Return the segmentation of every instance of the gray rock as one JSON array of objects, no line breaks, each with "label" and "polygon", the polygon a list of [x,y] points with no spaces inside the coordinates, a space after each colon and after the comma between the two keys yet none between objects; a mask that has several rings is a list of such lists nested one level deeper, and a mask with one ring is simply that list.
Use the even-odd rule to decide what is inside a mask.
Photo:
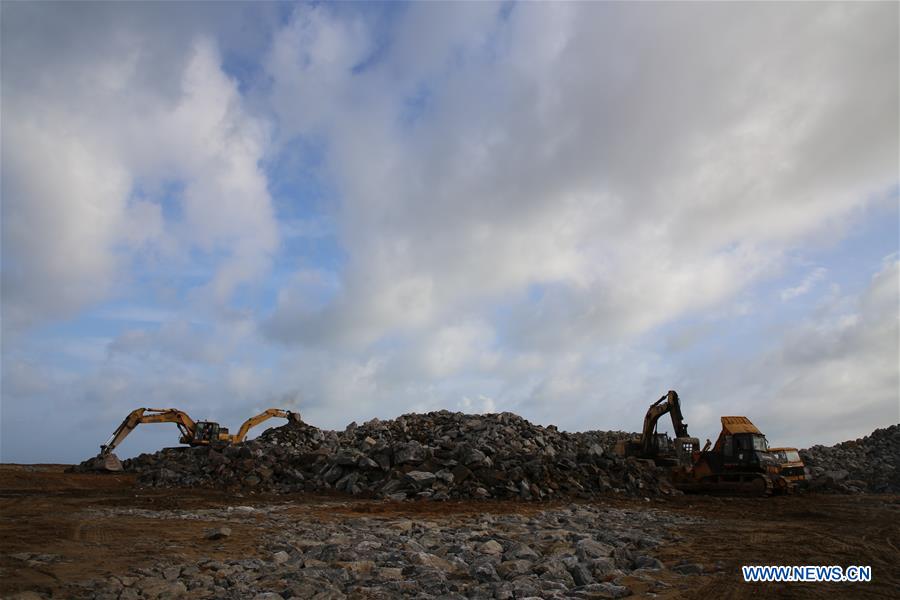
[{"label": "gray rock", "polygon": [[614,560],[608,557],[594,558],[589,562],[591,571],[594,577],[598,579],[605,577],[614,571],[616,567]]},{"label": "gray rock", "polygon": [[662,562],[655,558],[646,556],[639,556],[634,560],[635,568],[641,569],[646,569],[659,570],[664,568]]},{"label": "gray rock", "polygon": [[582,539],[576,543],[576,552],[579,558],[584,561],[595,558],[608,557],[613,553],[614,549],[612,546],[592,539]]},{"label": "gray rock", "polygon": [[530,561],[522,559],[518,559],[516,560],[509,560],[501,562],[496,569],[498,575],[505,579],[510,579],[517,576],[531,573],[534,564]]},{"label": "gray rock", "polygon": [[529,546],[523,543],[517,543],[511,547],[508,551],[504,553],[504,559],[508,560],[521,559],[536,560],[540,558],[540,555]]},{"label": "gray rock", "polygon": [[703,573],[703,565],[695,563],[686,563],[684,564],[680,564],[673,567],[672,566],[672,570],[683,575],[698,575]]},{"label": "gray rock", "polygon": [[352,561],[336,563],[342,568],[345,569],[356,578],[370,576],[375,570],[375,562],[371,560],[356,560]]},{"label": "gray rock", "polygon": [[368,457],[364,455],[360,455],[357,460],[357,466],[363,469],[377,469],[381,468],[379,463]]},{"label": "gray rock", "polygon": [[424,552],[415,552],[410,557],[412,563],[436,569],[443,572],[456,573],[461,570],[460,566],[436,555]]},{"label": "gray rock", "polygon": [[580,594],[591,595],[588,597],[599,598],[619,598],[628,596],[632,593],[627,587],[618,585],[608,582],[590,584],[579,590]]},{"label": "gray rock", "polygon": [[499,581],[500,577],[492,564],[488,562],[485,562],[471,566],[471,575],[477,580],[481,582],[488,582]]},{"label": "gray rock", "polygon": [[512,590],[515,598],[531,598],[540,597],[541,589],[537,582],[526,578],[520,578],[511,582]]},{"label": "gray rock", "polygon": [[224,526],[211,530],[205,537],[210,540],[216,540],[223,539],[229,537],[232,533],[231,527]]},{"label": "gray rock", "polygon": [[425,460],[425,451],[421,444],[415,441],[411,441],[398,447],[395,451],[395,460],[397,464],[418,464]]},{"label": "gray rock", "polygon": [[577,586],[586,586],[594,581],[593,577],[585,564],[581,563],[576,563],[569,568],[569,572]]},{"label": "gray rock", "polygon": [[434,473],[422,471],[411,471],[405,474],[406,480],[412,483],[417,489],[422,489],[430,487],[436,479]]},{"label": "gray rock", "polygon": [[503,553],[503,546],[498,542],[494,540],[489,540],[477,546],[478,551],[484,554],[494,555],[498,555]]},{"label": "gray rock", "polygon": [[[536,563],[535,572],[539,574],[541,579],[545,581],[556,582],[562,584],[567,588],[576,585],[575,581],[564,562],[556,560],[549,560]],[[578,564],[575,560],[571,566],[575,566]]]},{"label": "gray rock", "polygon": [[151,578],[141,579],[135,586],[145,598],[156,599],[177,597],[187,592],[186,586],[181,582],[177,581],[173,582],[158,578]]},{"label": "gray rock", "polygon": [[464,446],[459,450],[460,462],[470,468],[484,466],[486,466],[487,460],[487,456],[481,451],[476,448],[468,446]]}]

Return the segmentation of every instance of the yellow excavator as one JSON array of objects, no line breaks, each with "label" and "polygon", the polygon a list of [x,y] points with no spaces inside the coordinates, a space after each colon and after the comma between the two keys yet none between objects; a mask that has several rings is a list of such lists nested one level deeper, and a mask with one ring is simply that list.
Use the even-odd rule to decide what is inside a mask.
[{"label": "yellow excavator", "polygon": [[269,409],[246,420],[241,426],[236,434],[229,434],[229,429],[211,421],[195,421],[184,412],[173,408],[158,409],[150,408],[138,408],[131,412],[113,433],[105,444],[101,445],[101,450],[95,461],[95,469],[105,471],[120,471],[124,468],[113,451],[139,424],[150,423],[175,423],[181,432],[180,443],[192,446],[225,446],[243,441],[251,428],[271,418],[286,418],[290,422],[301,422],[300,413],[279,409]]},{"label": "yellow excavator", "polygon": [[[634,438],[621,440],[616,444],[615,453],[624,458],[631,457],[652,460],[659,466],[687,465],[691,463],[693,453],[699,449],[699,440],[688,435],[688,425],[684,421],[678,395],[674,390],[670,390],[650,406],[645,416],[641,435]],[[665,433],[658,433],[657,426],[659,419],[667,413],[671,416],[675,435],[674,441]]]}]

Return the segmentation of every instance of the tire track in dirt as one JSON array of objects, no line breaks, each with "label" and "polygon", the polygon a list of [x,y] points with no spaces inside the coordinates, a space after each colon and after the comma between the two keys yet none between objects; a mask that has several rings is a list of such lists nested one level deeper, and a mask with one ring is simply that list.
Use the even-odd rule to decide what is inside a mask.
[{"label": "tire track in dirt", "polygon": [[[691,506],[673,506],[673,510],[705,515],[707,522],[678,530],[682,540],[663,549],[661,558],[666,562],[686,559],[707,564],[720,563],[722,569],[708,577],[698,578],[696,589],[686,593],[685,597],[707,600],[710,596],[744,599],[765,597],[794,598],[823,598],[835,596],[858,598],[896,598],[896,590],[900,588],[900,564],[892,541],[900,532],[900,498],[889,496],[842,496],[808,495],[803,497],[736,500],[721,502],[708,498],[690,499]],[[739,567],[750,565],[868,565],[872,567],[873,582],[868,583],[744,583]]]}]

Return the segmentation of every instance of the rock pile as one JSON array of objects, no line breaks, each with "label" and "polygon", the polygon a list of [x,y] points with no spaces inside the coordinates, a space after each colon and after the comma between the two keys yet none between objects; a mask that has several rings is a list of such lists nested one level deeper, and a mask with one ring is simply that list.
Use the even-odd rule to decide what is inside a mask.
[{"label": "rock pile", "polygon": [[617,492],[647,496],[674,492],[664,472],[643,461],[614,457],[612,449],[618,439],[632,435],[622,432],[565,433],[553,426],[539,427],[514,414],[469,415],[444,411],[421,414],[409,414],[390,421],[373,420],[361,425],[351,424],[343,432],[325,431],[300,422],[268,430],[257,439],[218,450],[209,448],[169,449],[124,461],[125,470],[138,472],[141,484],[159,486],[206,486],[282,492],[334,490],[364,497],[399,499],[508,498],[534,500],[564,497],[585,497],[596,493]]},{"label": "rock pile", "polygon": [[[227,511],[206,511],[201,515],[180,511],[164,511],[154,516],[160,519],[212,519],[219,523],[248,523],[267,532],[256,556],[243,556],[220,560],[204,558],[192,563],[148,565],[130,573],[69,587],[67,597],[105,600],[178,597],[271,600],[297,599],[336,600],[347,598],[387,599],[401,597],[458,599],[471,598],[619,598],[642,592],[652,595],[672,593],[674,589],[695,585],[696,577],[722,567],[682,561],[664,565],[655,555],[659,546],[677,539],[676,528],[695,524],[697,519],[651,508],[632,510],[582,504],[525,514],[438,515],[421,520],[397,516],[341,516],[335,519],[317,518],[276,506],[236,507]],[[208,548],[228,548],[228,541],[208,542]],[[119,516],[116,508],[105,509],[110,520]]]},{"label": "rock pile", "polygon": [[893,425],[887,428],[875,430],[871,435],[855,440],[843,442],[830,447],[819,445],[799,451],[811,477],[810,488],[821,490],[856,493],[865,491],[872,492],[900,493],[900,425]]}]

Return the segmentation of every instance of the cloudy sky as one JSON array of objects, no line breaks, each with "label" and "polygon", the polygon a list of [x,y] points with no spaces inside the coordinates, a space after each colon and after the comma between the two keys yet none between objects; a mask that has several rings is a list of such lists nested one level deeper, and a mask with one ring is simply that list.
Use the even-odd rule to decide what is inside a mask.
[{"label": "cloudy sky", "polygon": [[[77,461],[93,454],[126,413],[137,406],[174,407],[233,427],[268,406],[298,409],[309,423],[328,428],[415,411],[513,412],[570,430],[638,429],[648,404],[670,389],[679,390],[692,435],[715,438],[719,415],[748,415],[776,445],[833,444],[900,421],[898,218],[898,3],[441,4],[7,3],[2,4],[2,398],[0,459],[7,462]],[[173,425],[141,428],[120,447],[122,457],[176,443]]]}]

